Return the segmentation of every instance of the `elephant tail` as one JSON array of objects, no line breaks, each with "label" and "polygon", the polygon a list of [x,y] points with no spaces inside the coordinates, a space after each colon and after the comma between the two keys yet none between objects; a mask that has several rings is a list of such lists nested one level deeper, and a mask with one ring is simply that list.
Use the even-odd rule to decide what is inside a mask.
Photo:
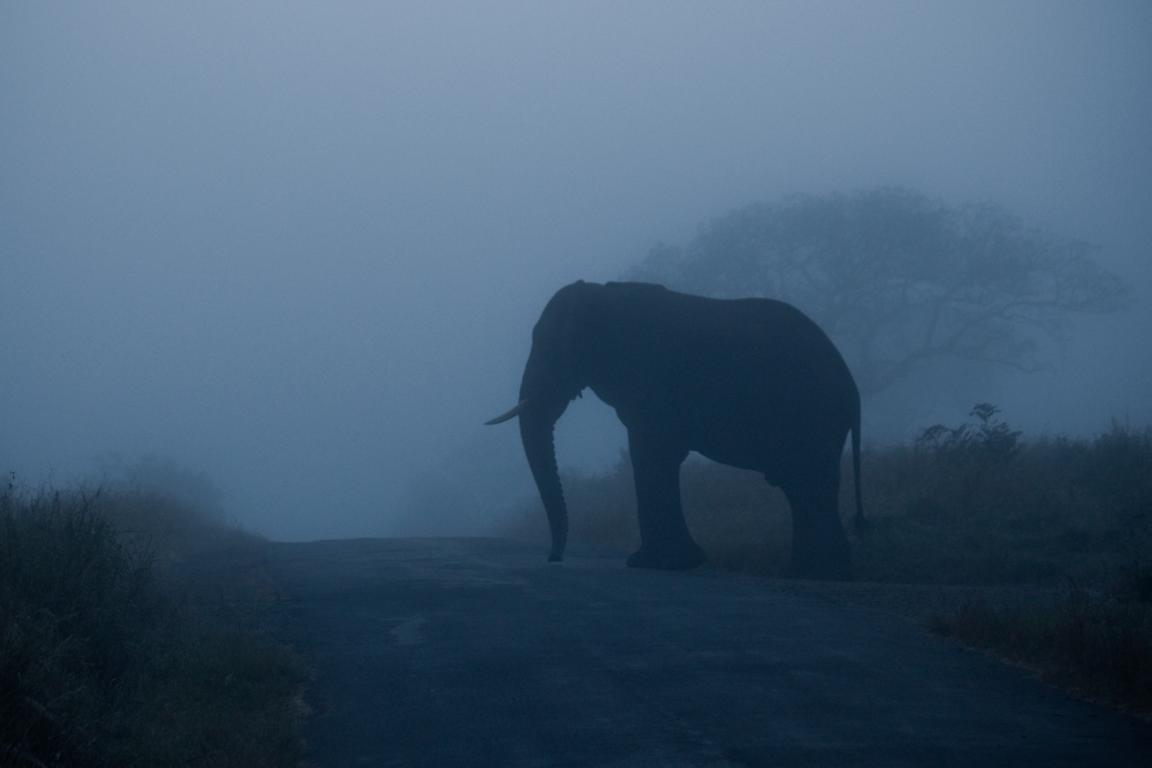
[{"label": "elephant tail", "polygon": [[851,429],[852,456],[855,502],[854,528],[857,534],[861,534],[867,531],[871,525],[864,514],[862,495],[860,460],[861,448],[861,423],[860,410],[858,406]]}]

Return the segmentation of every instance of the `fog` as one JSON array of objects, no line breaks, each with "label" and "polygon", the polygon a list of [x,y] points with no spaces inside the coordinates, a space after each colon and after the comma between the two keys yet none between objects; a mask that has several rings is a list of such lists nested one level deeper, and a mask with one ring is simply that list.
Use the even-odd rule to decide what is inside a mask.
[{"label": "fog", "polygon": [[[0,11],[0,467],[30,484],[79,482],[112,462],[157,455],[212,476],[237,520],[253,530],[285,539],[388,534],[423,529],[477,533],[504,502],[531,487],[514,428],[482,428],[481,422],[513,405],[534,319],[551,293],[567,281],[616,279],[658,242],[684,243],[701,223],[736,207],[793,193],[819,194],[900,184],[951,203],[991,200],[1043,228],[1100,245],[1099,259],[1132,283],[1132,303],[1126,313],[1084,320],[1042,374],[982,376],[979,390],[915,409],[903,425],[869,425],[878,436],[964,412],[977,399],[997,402],[1011,422],[1034,431],[1092,432],[1115,418],[1139,425],[1152,421],[1148,245],[1152,237],[1152,7],[1143,2],[771,3],[296,3],[255,0],[246,3],[4,2]],[[616,459],[624,433],[608,410],[587,396],[560,423],[561,463],[591,469]],[[424,485],[453,489],[454,510],[412,505]]]}]

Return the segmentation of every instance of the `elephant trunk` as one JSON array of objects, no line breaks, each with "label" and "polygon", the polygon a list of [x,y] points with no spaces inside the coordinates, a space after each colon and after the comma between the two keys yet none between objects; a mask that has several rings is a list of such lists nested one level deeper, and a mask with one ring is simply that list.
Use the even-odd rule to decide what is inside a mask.
[{"label": "elephant trunk", "polygon": [[557,562],[562,560],[566,544],[568,527],[567,510],[557,466],[553,435],[555,420],[537,413],[530,414],[522,413],[520,417],[520,430],[526,457],[546,511],[552,538],[549,562]]}]

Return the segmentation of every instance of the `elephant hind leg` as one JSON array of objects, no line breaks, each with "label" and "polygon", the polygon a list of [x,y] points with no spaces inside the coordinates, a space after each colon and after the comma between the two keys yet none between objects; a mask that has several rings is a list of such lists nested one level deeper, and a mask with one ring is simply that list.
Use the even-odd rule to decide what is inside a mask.
[{"label": "elephant hind leg", "polygon": [[629,445],[634,475],[641,542],[641,548],[627,559],[627,566],[632,567],[678,570],[694,568],[706,561],[704,553],[692,538],[683,516],[680,492],[679,467],[687,455],[687,451],[670,447],[667,441],[629,429]]},{"label": "elephant hind leg", "polygon": [[849,544],[844,532],[839,513],[839,466],[837,464],[784,484],[784,489],[791,507],[793,524],[792,559],[789,575],[799,578],[843,580],[851,579],[851,560]]}]

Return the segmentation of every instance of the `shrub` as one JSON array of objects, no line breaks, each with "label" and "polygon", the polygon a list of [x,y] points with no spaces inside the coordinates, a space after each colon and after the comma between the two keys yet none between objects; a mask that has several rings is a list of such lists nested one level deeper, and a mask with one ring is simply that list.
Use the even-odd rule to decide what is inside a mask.
[{"label": "shrub", "polygon": [[[190,611],[136,534],[125,538],[114,524],[144,515],[149,508],[173,524],[179,516],[175,507],[146,496],[125,494],[45,493],[29,496],[17,492],[12,485],[0,497],[0,764],[17,766],[192,765],[289,765],[296,758],[295,700],[304,678],[303,666],[290,651],[256,632],[223,626],[208,613]],[[200,530],[195,513],[185,509],[183,527]]]}]

